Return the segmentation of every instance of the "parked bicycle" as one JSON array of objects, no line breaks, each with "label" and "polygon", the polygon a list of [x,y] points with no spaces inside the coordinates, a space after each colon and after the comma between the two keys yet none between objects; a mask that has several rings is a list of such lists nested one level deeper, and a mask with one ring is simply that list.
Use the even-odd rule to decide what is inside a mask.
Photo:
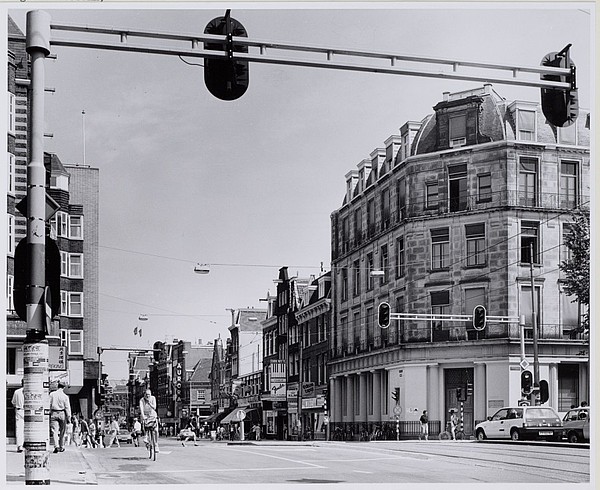
[{"label": "parked bicycle", "polygon": [[448,421],[446,426],[446,430],[441,432],[438,436],[439,440],[461,440],[465,439],[465,434],[463,430],[457,429],[454,430],[454,438],[452,431],[452,422]]}]

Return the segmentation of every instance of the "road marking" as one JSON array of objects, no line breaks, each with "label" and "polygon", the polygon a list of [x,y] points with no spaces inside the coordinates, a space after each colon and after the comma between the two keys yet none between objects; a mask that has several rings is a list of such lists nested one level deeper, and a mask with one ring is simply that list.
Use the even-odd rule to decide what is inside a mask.
[{"label": "road marking", "polygon": [[263,453],[255,451],[228,448],[232,450],[240,452],[258,455],[294,463],[306,465],[317,468],[321,468],[323,469],[327,467],[322,466],[312,463],[304,461],[287,458],[282,457]]},{"label": "road marking", "polygon": [[373,472],[368,471],[354,470],[352,471],[356,473],[372,474]]},{"label": "road marking", "polygon": [[[153,470],[149,467],[144,469],[144,473],[193,473],[198,472],[202,473],[215,472],[224,472],[223,468],[192,469],[164,470]],[[258,468],[252,467],[254,468],[227,468],[226,471],[229,472],[265,471],[287,471],[298,470],[301,468],[295,467],[272,467]],[[111,475],[134,474],[138,474],[139,470],[134,471],[98,471],[94,474],[101,475]],[[302,468],[303,469],[322,469],[325,467],[314,466],[316,467]]]}]

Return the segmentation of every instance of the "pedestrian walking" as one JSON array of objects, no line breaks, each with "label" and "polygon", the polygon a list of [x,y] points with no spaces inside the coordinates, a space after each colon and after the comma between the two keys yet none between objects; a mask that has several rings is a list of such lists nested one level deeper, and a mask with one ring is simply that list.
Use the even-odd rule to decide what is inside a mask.
[{"label": "pedestrian walking", "polygon": [[117,447],[121,447],[118,439],[119,427],[119,423],[115,420],[113,416],[110,416],[108,425],[107,430],[107,440],[106,447],[109,448],[116,442]]},{"label": "pedestrian walking", "polygon": [[458,418],[456,412],[454,408],[453,408],[449,410],[450,414],[450,419],[449,417],[451,436],[452,440],[456,440],[456,429],[458,422]]},{"label": "pedestrian walking", "polygon": [[429,432],[428,427],[428,419],[427,410],[423,410],[423,412],[420,418],[420,430],[419,441],[423,438],[428,441],[428,436]]},{"label": "pedestrian walking", "polygon": [[69,398],[64,392],[65,383],[58,381],[58,388],[50,394],[50,424],[54,446],[54,453],[63,452],[64,450],[64,439],[67,422],[71,416],[71,410]]},{"label": "pedestrian walking", "polygon": [[95,447],[96,445],[95,441],[91,438],[89,426],[88,422],[85,419],[81,413],[79,417],[80,437],[79,446],[85,445],[85,447]]},{"label": "pedestrian walking", "polygon": [[72,416],[67,419],[65,428],[65,432],[63,444],[64,446],[71,445],[73,441],[73,420],[72,422],[73,417]]},{"label": "pedestrian walking", "polygon": [[261,428],[260,424],[256,424],[253,426],[253,430],[255,434],[255,439],[256,441],[260,441],[261,439]]},{"label": "pedestrian walking", "polygon": [[229,435],[230,441],[233,441],[235,438],[235,428],[232,423],[231,425],[230,423],[229,428]]},{"label": "pedestrian walking", "polygon": [[15,418],[16,436],[17,452],[23,452],[24,440],[24,402],[23,383],[23,379],[21,379],[21,387],[16,390],[13,395],[11,402],[15,410]]},{"label": "pedestrian walking", "polygon": [[98,427],[96,419],[90,418],[88,422],[88,424],[89,436],[92,443],[92,446],[95,448],[99,446],[98,437]]},{"label": "pedestrian walking", "polygon": [[139,447],[139,438],[141,437],[142,433],[142,427],[140,422],[138,418],[136,416],[134,419],[132,434],[132,437],[133,443],[135,447]]}]

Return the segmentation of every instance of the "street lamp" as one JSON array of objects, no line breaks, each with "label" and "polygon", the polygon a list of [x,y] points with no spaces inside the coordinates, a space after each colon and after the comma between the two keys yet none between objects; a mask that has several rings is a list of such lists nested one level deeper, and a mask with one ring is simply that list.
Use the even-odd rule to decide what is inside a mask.
[{"label": "street lamp", "polygon": [[208,274],[210,271],[210,266],[207,264],[197,264],[194,268],[194,272],[198,274]]}]

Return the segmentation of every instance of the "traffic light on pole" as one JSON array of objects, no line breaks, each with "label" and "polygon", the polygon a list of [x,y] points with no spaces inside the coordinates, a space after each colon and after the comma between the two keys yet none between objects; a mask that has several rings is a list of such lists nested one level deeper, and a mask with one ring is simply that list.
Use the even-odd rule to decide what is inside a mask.
[{"label": "traffic light on pole", "polygon": [[523,395],[527,395],[531,394],[532,390],[533,377],[531,371],[527,370],[523,370],[521,374],[521,390]]},{"label": "traffic light on pole", "polygon": [[484,330],[486,323],[486,311],[485,307],[481,305],[477,305],[473,311],[473,328],[479,331]]},{"label": "traffic light on pole", "polygon": [[383,302],[379,304],[378,311],[378,323],[381,328],[388,328],[390,324],[391,320],[391,315],[390,306],[387,302]]},{"label": "traffic light on pole", "polygon": [[539,386],[540,394],[539,392],[540,399],[540,403],[543,403],[542,404],[547,402],[549,398],[549,386],[547,381],[545,380],[540,380]]},{"label": "traffic light on pole", "polygon": [[400,388],[395,388],[391,393],[392,399],[397,403],[399,402],[400,390]]},{"label": "traffic light on pole", "polygon": [[227,53],[227,58],[204,58],[204,79],[207,88],[214,96],[222,100],[236,100],[246,92],[249,82],[249,62],[234,59],[234,52],[248,53],[248,46],[233,42],[233,36],[247,37],[247,32],[242,24],[230,17],[230,10],[227,10],[224,17],[218,17],[209,22],[204,30],[204,34],[223,35],[227,36],[225,43],[218,41],[204,43],[204,49],[209,50],[223,51]]},{"label": "traffic light on pole", "polygon": [[543,114],[550,123],[558,127],[567,127],[574,123],[578,116],[578,92],[576,84],[576,68],[569,56],[569,51],[571,44],[568,44],[562,51],[550,53],[544,57],[541,64],[548,67],[566,68],[570,70],[569,75],[557,75],[549,74],[541,75],[541,80],[552,81],[565,82],[569,84],[570,88],[565,89],[555,88],[541,88],[541,102]]},{"label": "traffic light on pole", "polygon": [[106,388],[104,385],[100,385],[99,390],[99,397],[97,405],[100,406],[104,405],[104,404],[106,401]]}]

